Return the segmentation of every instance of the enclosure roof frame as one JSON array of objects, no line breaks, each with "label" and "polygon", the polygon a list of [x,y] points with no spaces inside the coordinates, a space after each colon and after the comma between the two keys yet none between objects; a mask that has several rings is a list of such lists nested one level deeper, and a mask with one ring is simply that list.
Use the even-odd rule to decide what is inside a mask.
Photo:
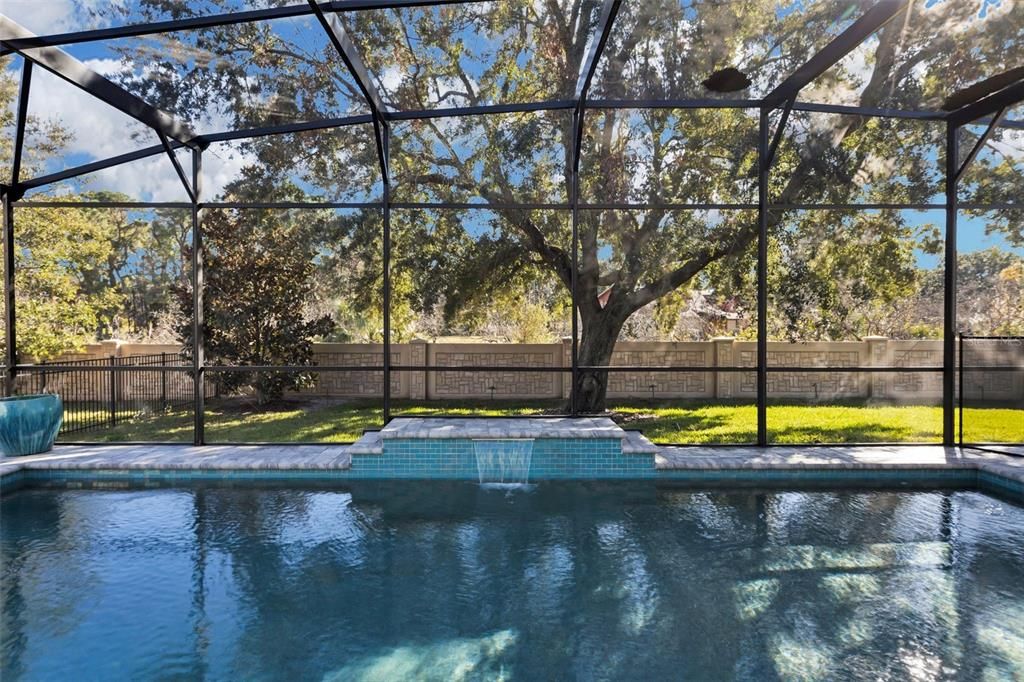
[{"label": "enclosure roof frame", "polygon": [[[338,13],[482,3],[489,0],[307,0],[308,3],[46,35],[35,35],[0,13],[0,55],[15,53],[39,65],[166,136],[175,148],[185,146],[201,150],[210,143],[371,123],[378,129],[388,122],[510,113],[572,110],[579,119],[584,109],[709,108],[743,108],[773,110],[784,104],[797,111],[918,120],[947,121],[957,125],[989,123],[998,111],[1023,100],[1024,80],[955,111],[905,111],[862,106],[835,105],[798,101],[799,92],[907,8],[911,0],[879,0],[860,15],[852,24],[763,97],[751,99],[720,99],[716,98],[615,100],[588,99],[589,85],[596,72],[601,53],[615,25],[621,0],[604,0],[596,34],[582,62],[572,99],[466,106],[418,110],[392,110],[387,107],[355,45],[338,18]],[[197,134],[185,124],[89,69],[56,46],[296,17],[316,15],[369,106],[371,114]],[[26,190],[144,158],[166,151],[162,144],[23,181],[10,188],[17,199]],[[375,130],[382,177],[388,173],[380,130]],[[1000,120],[1001,126],[1024,130],[1024,121]],[[573,140],[573,163],[578,163],[582,139]],[[575,133],[582,137],[582,126]]]}]

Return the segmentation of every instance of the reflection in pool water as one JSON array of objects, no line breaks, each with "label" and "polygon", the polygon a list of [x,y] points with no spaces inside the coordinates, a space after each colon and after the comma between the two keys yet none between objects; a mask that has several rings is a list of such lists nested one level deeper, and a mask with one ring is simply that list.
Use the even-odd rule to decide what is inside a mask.
[{"label": "reflection in pool water", "polygon": [[136,491],[21,490],[2,502],[4,679],[130,679],[163,678],[336,680],[457,679],[1014,679],[1024,675],[1024,509],[974,492],[848,492],[696,491],[641,485],[542,484],[520,491],[436,484],[357,485],[343,489],[201,487]]}]

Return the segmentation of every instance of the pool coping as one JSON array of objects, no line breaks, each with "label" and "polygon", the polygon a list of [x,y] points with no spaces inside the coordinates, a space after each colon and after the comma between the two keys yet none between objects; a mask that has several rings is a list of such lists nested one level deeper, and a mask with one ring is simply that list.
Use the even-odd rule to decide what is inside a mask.
[{"label": "pool coping", "polygon": [[[984,491],[995,491],[1024,503],[1024,458],[984,451],[936,446],[854,446],[758,448],[754,447],[711,447],[658,447],[651,475],[640,477],[625,475],[621,479],[703,484],[771,485],[878,485],[944,484],[976,487]],[[351,470],[353,453],[344,445],[257,445],[243,446],[105,445],[57,445],[51,452],[28,457],[0,458],[0,491],[10,492],[27,484],[51,481],[142,484],[149,482],[226,481],[355,481]],[[426,478],[445,479],[444,475]]]}]

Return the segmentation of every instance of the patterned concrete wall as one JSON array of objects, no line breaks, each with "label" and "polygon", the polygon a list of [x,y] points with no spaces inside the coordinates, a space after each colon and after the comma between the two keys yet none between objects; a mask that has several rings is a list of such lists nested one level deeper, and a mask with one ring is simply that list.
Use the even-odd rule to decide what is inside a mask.
[{"label": "patterned concrete wall", "polygon": [[[471,372],[439,371],[430,373],[427,379],[427,399],[446,399],[470,397],[517,399],[552,399],[562,396],[563,373],[548,371],[487,371]],[[561,367],[562,344],[428,344],[426,354],[428,365],[447,367],[483,366],[492,367],[524,367],[550,370]]]},{"label": "patterned concrete wall", "polygon": [[[835,372],[821,369],[887,367],[942,368],[942,342],[938,340],[892,340],[870,336],[861,342],[768,343],[768,365],[777,368],[805,367],[800,371],[768,372],[769,396],[803,400],[866,398],[938,404],[942,396],[941,372]],[[430,400],[491,399],[547,399],[568,398],[570,387],[571,345],[568,341],[550,344],[434,344],[416,341],[392,346],[391,364],[404,367],[441,366],[529,367],[539,371],[443,371],[405,370],[392,373],[391,394],[396,399]],[[755,401],[757,375],[752,371],[713,371],[706,368],[753,368],[756,364],[756,342],[722,337],[706,342],[619,342],[611,360],[613,366],[694,367],[694,372],[641,371],[609,373],[609,398],[717,398]],[[302,395],[347,398],[379,398],[383,392],[382,370],[382,346],[373,344],[314,344],[315,362],[322,366],[367,367],[344,372],[317,372],[314,387],[302,390]],[[965,373],[966,399],[970,401],[1024,401],[1024,349],[1016,342],[977,342],[965,346],[965,363],[969,366],[1019,366],[1022,372],[974,371]],[[109,342],[88,348],[73,359],[120,357],[166,353],[175,357],[180,347]],[[139,382],[122,387],[124,392],[150,398],[155,388]],[[96,373],[97,396],[108,394],[109,379],[105,373]],[[169,381],[188,382],[187,374],[168,374]],[[154,383],[159,382],[159,373],[152,373]]]},{"label": "patterned concrete wall", "polygon": [[1017,339],[969,339],[964,341],[963,350],[963,363],[966,369],[963,374],[964,387],[963,394],[964,404],[968,406],[991,401],[1013,400],[1024,395],[1024,372],[985,371],[984,367],[997,366],[1021,366],[1024,362],[1024,341]]},{"label": "patterned concrete wall", "polygon": [[[315,385],[300,392],[309,395],[359,398],[379,398],[383,396],[383,371],[370,369],[383,366],[383,350],[380,344],[343,344],[326,343],[314,345],[314,364],[325,366],[367,367],[367,370],[354,370],[343,372],[319,372],[314,376]],[[393,396],[408,392],[407,388],[403,391],[403,374],[393,373],[391,377],[391,389]],[[401,352],[393,347],[391,355],[392,364],[404,363]]]}]

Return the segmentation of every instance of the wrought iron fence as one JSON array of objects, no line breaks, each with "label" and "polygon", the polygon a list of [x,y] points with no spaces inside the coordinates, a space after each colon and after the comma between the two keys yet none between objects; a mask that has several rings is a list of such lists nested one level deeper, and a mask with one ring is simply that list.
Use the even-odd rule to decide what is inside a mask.
[{"label": "wrought iron fence", "polygon": [[[41,363],[30,370],[19,372],[17,380],[17,392],[22,394],[35,393],[53,393],[60,396],[63,402],[64,416],[60,436],[112,427],[145,414],[156,414],[192,406],[194,400],[193,383],[190,372],[170,368],[191,367],[191,363],[179,353],[166,353],[60,361],[53,363]],[[205,387],[206,395],[212,395],[215,387],[208,380]],[[56,367],[46,370],[48,364]]]}]

